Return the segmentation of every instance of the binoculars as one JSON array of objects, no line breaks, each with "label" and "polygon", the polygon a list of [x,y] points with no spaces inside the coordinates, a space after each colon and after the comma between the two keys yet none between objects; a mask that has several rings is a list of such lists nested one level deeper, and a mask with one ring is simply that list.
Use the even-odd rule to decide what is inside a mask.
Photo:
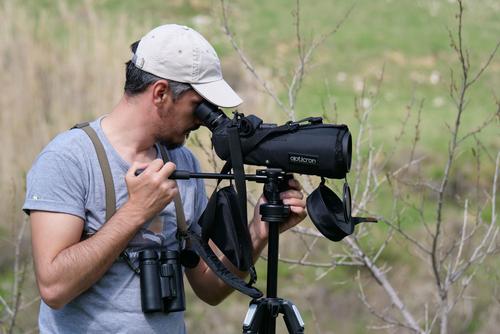
[{"label": "binoculars", "polygon": [[183,274],[179,257],[179,252],[175,251],[158,251],[150,249],[139,252],[141,300],[142,311],[145,313],[160,312],[166,313],[184,311],[185,309],[185,299],[183,278]]}]

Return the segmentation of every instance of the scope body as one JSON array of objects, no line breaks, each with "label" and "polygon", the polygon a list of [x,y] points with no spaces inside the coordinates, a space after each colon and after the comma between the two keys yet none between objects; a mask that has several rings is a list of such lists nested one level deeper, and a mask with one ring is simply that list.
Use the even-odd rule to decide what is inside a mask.
[{"label": "scope body", "polygon": [[255,115],[246,116],[236,113],[234,119],[229,119],[220,109],[206,102],[197,107],[195,114],[212,132],[212,144],[217,155],[224,160],[231,160],[230,145],[230,137],[228,131],[229,127],[237,127],[238,129],[244,163],[251,165],[264,166],[268,168],[279,168],[287,172],[319,176],[339,179],[344,178],[351,168],[352,139],[347,125],[323,124],[321,118],[315,117],[308,118],[298,122],[288,122],[281,126],[265,123]]}]

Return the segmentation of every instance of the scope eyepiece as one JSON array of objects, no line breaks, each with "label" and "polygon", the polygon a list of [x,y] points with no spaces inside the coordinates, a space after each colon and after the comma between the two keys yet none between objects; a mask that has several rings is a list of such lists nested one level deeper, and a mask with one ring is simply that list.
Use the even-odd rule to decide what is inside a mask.
[{"label": "scope eyepiece", "polygon": [[208,127],[211,132],[224,122],[230,121],[229,120],[226,115],[216,106],[206,101],[204,101],[195,109],[194,113],[197,118],[202,122],[204,126]]}]

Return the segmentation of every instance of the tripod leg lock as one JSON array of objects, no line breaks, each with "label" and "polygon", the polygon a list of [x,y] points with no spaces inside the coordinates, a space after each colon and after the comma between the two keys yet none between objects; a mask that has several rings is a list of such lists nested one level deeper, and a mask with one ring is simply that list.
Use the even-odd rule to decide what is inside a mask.
[{"label": "tripod leg lock", "polygon": [[284,320],[289,333],[296,334],[304,334],[304,322],[297,307],[290,301],[279,298],[263,298],[258,300],[252,300],[243,323],[243,334],[274,333],[274,328],[270,331],[266,327],[270,323],[269,318],[276,318],[280,313],[283,314]]}]

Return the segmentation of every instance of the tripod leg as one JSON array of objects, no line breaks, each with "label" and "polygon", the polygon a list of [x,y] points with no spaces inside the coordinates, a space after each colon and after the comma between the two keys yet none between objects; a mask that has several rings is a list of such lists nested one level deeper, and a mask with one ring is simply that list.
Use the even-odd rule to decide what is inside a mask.
[{"label": "tripod leg", "polygon": [[261,301],[257,300],[252,300],[250,303],[249,308],[245,317],[243,324],[243,334],[259,334],[259,330],[265,325],[265,318],[267,310],[267,305]]},{"label": "tripod leg", "polygon": [[289,333],[294,334],[304,334],[304,323],[302,319],[298,309],[291,301],[283,300],[281,304],[281,308],[280,313],[283,313],[284,320]]}]

